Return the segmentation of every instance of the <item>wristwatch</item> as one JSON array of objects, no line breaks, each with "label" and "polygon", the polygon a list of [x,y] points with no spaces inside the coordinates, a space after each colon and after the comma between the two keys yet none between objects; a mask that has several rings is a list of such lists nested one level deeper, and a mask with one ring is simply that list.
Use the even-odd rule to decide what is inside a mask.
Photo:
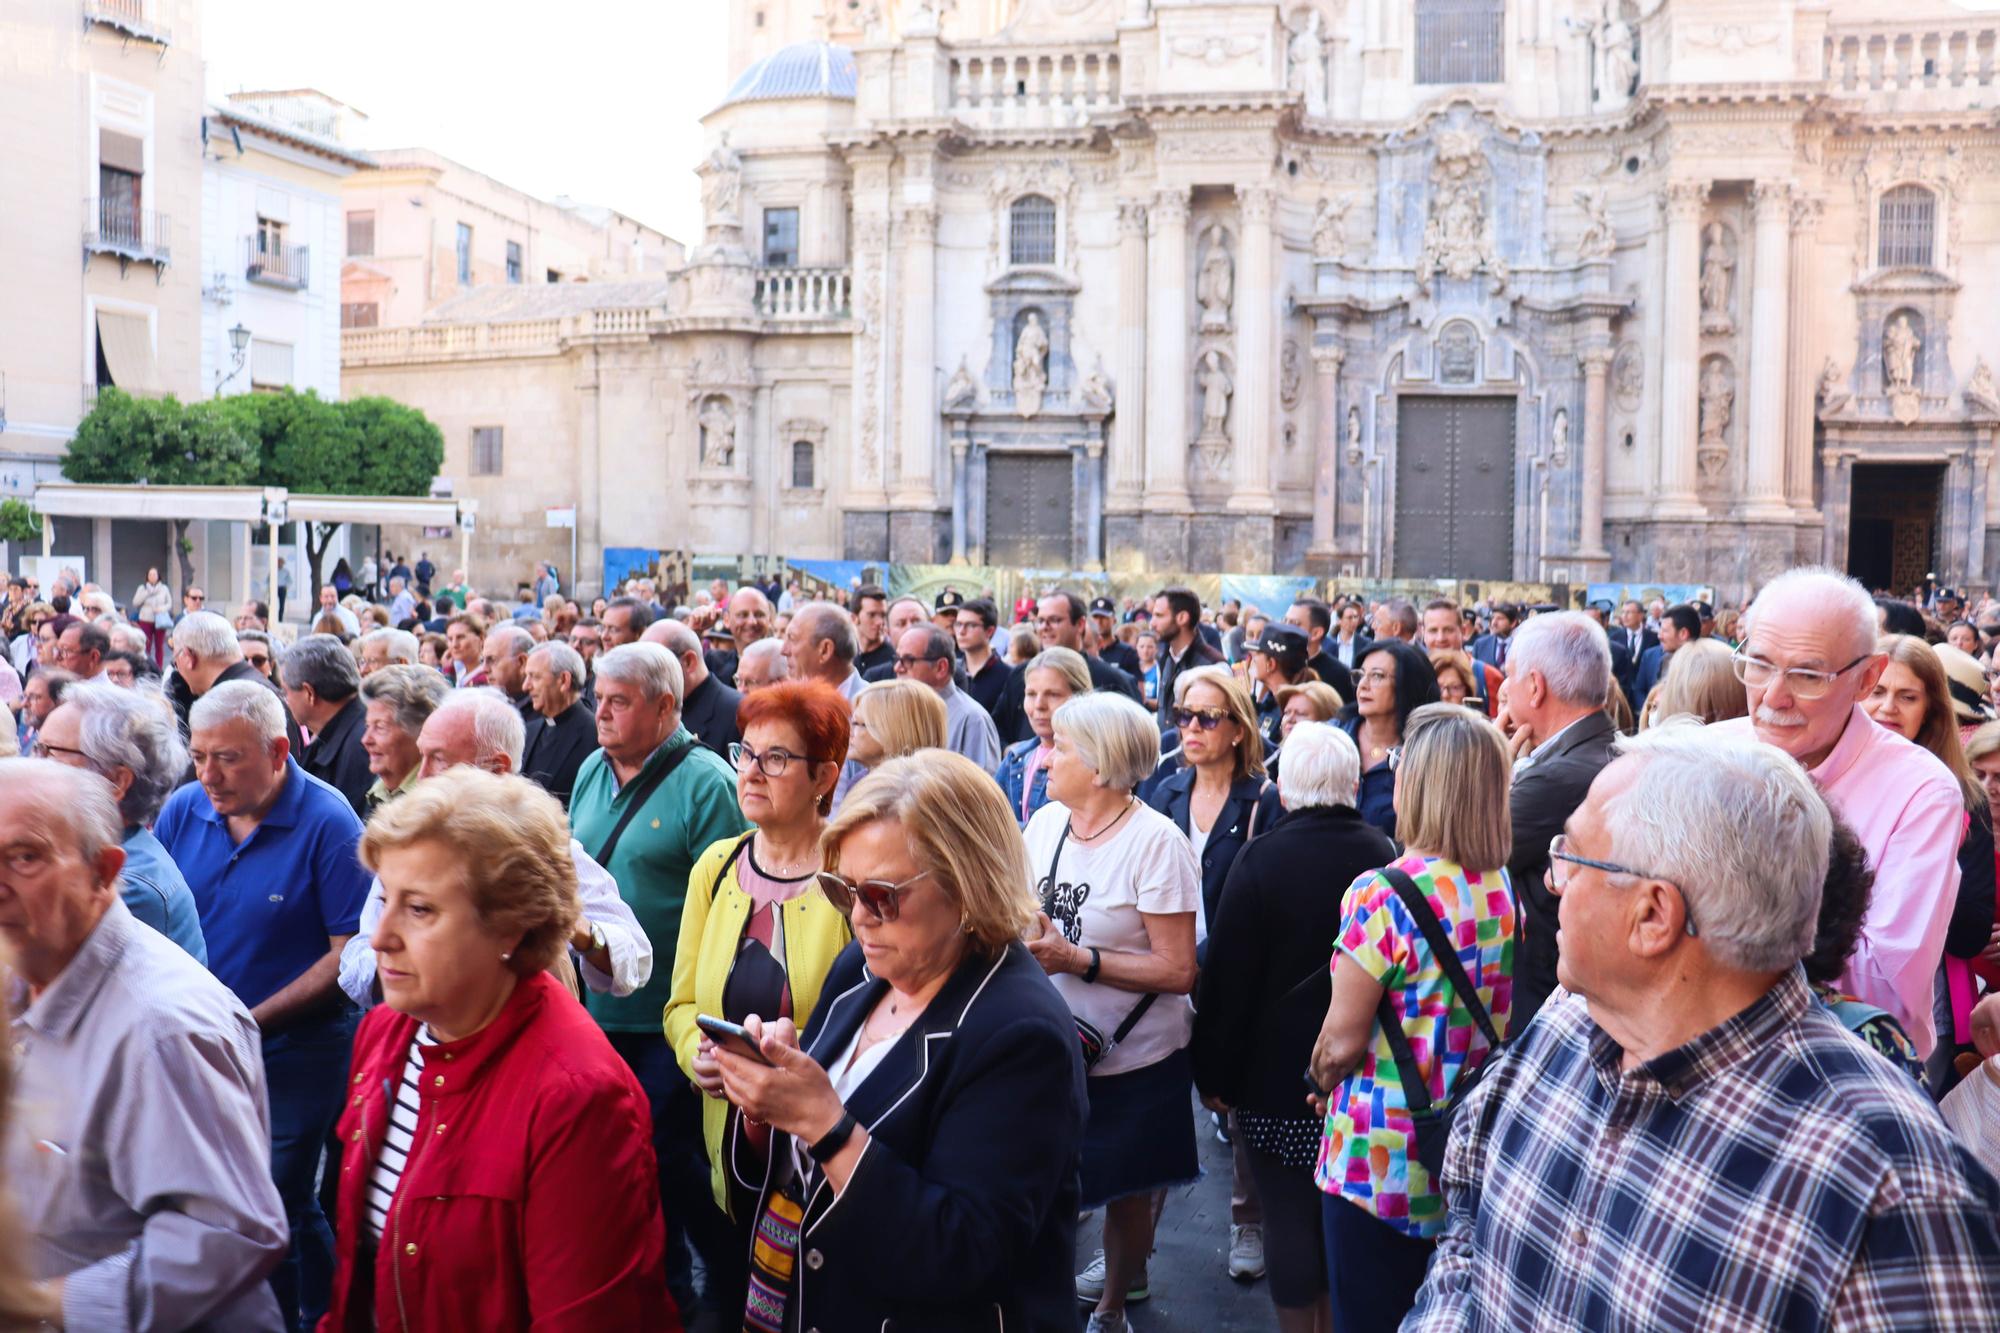
[{"label": "wristwatch", "polygon": [[809,1145],[807,1149],[808,1154],[815,1162],[824,1163],[842,1150],[858,1125],[852,1114],[844,1111],[842,1117],[826,1135]]},{"label": "wristwatch", "polygon": [[608,942],[600,924],[594,921],[589,922],[590,930],[590,952],[608,951]]}]

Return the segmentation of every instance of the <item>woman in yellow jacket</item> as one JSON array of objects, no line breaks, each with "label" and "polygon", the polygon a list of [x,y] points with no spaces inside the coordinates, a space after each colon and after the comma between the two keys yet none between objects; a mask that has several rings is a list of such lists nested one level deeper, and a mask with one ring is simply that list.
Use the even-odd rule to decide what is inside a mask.
[{"label": "woman in yellow jacket", "polygon": [[804,1029],[818,1004],[823,980],[852,935],[848,918],[815,890],[815,875],[822,867],[819,840],[848,748],[850,705],[826,684],[785,682],[746,696],[736,718],[743,740],[731,747],[741,811],[755,827],[751,833],[715,842],[699,857],[689,877],[663,1026],[681,1068],[703,1093],[702,1122],[715,1200],[742,1236],[728,1273],[711,1260],[707,1304],[723,1311],[742,1309],[753,1206],[762,1181],[732,1182],[725,1176],[723,1147],[731,1131],[754,1133],[724,1098],[719,1068],[695,1017],[702,1013],[739,1023],[752,1013],[768,1021],[784,1015]]}]

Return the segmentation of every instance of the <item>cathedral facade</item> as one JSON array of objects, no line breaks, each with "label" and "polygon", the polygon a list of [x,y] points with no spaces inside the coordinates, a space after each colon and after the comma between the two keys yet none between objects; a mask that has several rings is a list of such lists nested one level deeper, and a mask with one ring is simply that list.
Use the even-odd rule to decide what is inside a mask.
[{"label": "cathedral facade", "polygon": [[540,508],[575,503],[586,571],[609,546],[1016,567],[1711,584],[1731,598],[1795,561],[1828,561],[1877,586],[1995,583],[1993,446],[2000,399],[1986,353],[2000,354],[2000,19],[1934,0],[862,0],[733,0],[731,53],[743,72],[707,121],[703,238],[665,284],[564,288],[564,308],[458,335],[448,307],[419,328],[348,333],[347,388],[406,397],[439,417],[460,472],[480,415],[519,414],[533,444],[506,454],[516,473],[465,477],[490,537],[518,556],[551,548]]}]

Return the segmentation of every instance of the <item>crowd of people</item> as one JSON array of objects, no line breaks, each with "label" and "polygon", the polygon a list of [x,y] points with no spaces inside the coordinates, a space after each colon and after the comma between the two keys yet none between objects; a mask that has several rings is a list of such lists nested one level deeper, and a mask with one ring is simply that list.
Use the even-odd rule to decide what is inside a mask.
[{"label": "crowd of people", "polygon": [[333,574],[302,633],[254,601],[226,617],[150,574],[123,606],[81,579],[7,589],[0,757],[0,957],[12,1038],[0,1061],[0,1328],[489,1329],[1127,1329],[1144,1325],[1156,1236],[1208,1133],[1230,1148],[1229,1277],[1263,1282],[1280,1329],[2000,1328],[2000,929],[1994,825],[2000,806],[2000,604],[1879,599],[1830,570],[1788,571],[1742,608],[1598,602],[1582,610],[1381,598],[1207,607],[1184,586],[1125,602],[1050,586],[1018,599],[750,583],[684,590],[637,577],[608,598],[569,600],[549,565],[498,601],[419,561]]}]

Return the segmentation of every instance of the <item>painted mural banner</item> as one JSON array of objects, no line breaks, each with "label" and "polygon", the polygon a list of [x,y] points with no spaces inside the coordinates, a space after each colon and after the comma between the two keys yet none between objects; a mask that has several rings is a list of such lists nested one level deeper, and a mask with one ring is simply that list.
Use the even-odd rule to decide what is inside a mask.
[{"label": "painted mural banner", "polygon": [[1670,606],[1700,600],[1715,605],[1715,593],[1711,586],[1680,583],[1634,582],[1587,584],[1583,603],[1606,599],[1616,607],[1630,600],[1637,600],[1645,607],[1658,600]]}]

